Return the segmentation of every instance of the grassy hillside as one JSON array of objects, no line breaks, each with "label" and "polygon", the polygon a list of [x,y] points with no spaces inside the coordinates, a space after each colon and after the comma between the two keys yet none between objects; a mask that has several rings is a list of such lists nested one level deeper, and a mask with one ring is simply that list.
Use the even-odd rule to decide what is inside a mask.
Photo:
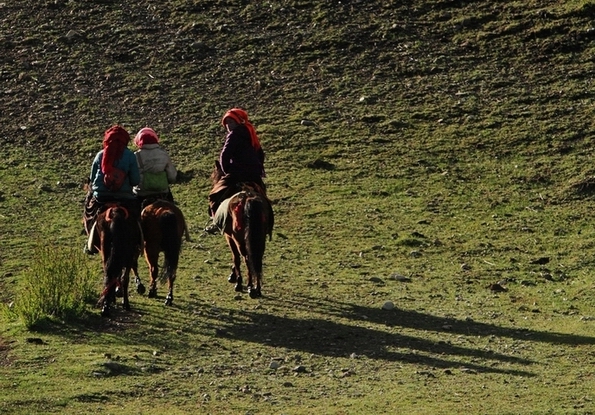
[{"label": "grassy hillside", "polygon": [[[594,252],[592,218],[595,171],[592,165],[594,119],[595,3],[584,0],[560,2],[536,1],[255,1],[12,1],[0,3],[0,126],[0,299],[14,302],[14,287],[33,259],[36,246],[47,244],[80,250],[81,184],[107,127],[119,122],[132,133],[147,125],[157,130],[181,173],[173,191],[188,220],[195,242],[184,244],[175,305],[167,309],[159,302],[131,294],[132,311],[103,321],[93,316],[77,325],[65,324],[31,334],[14,321],[5,320],[0,336],[0,413],[164,413],[455,413],[594,413],[591,373],[594,307],[592,273]],[[203,235],[210,172],[224,136],[219,117],[232,105],[247,108],[267,155],[267,179],[276,214],[276,229],[265,258],[264,299],[256,301],[235,294],[225,280],[231,259],[223,238]],[[99,258],[91,257],[88,262],[101,280]],[[394,311],[380,309],[389,300],[396,304]]]}]

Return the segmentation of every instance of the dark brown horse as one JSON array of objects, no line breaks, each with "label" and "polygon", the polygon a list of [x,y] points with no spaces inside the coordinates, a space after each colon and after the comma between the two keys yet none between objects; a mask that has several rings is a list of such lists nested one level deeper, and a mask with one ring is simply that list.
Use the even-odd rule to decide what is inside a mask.
[{"label": "dark brown horse", "polygon": [[140,248],[141,237],[138,222],[129,213],[127,208],[118,204],[108,204],[106,209],[100,212],[97,217],[95,238],[94,243],[101,254],[104,273],[104,287],[97,304],[102,308],[101,315],[106,317],[110,315],[110,304],[115,302],[115,298],[118,294],[123,297],[122,304],[126,310],[130,310],[128,295],[129,275],[131,270],[136,270]]},{"label": "dark brown horse", "polygon": [[[240,268],[243,257],[247,270],[247,289],[251,298],[257,298],[262,296],[261,292],[263,269],[263,259],[267,235],[271,240],[274,221],[274,216],[271,204],[261,187],[252,183],[238,183],[229,196],[221,205],[221,209],[227,209],[224,213],[225,218],[222,228],[228,245],[232,253],[233,261],[232,271],[228,279],[229,283],[234,283],[236,292],[243,292],[243,280]],[[216,163],[215,168],[211,176],[213,183],[218,183],[223,175],[220,165]]]},{"label": "dark brown horse", "polygon": [[150,271],[149,298],[157,298],[157,280],[159,276],[159,270],[158,261],[160,252],[164,252],[164,261],[161,275],[162,279],[167,278],[169,291],[164,305],[173,305],[173,290],[182,242],[182,237],[186,234],[186,240],[190,240],[184,216],[181,210],[172,202],[165,200],[159,199],[145,207],[141,213],[141,223],[144,239],[144,255]]}]

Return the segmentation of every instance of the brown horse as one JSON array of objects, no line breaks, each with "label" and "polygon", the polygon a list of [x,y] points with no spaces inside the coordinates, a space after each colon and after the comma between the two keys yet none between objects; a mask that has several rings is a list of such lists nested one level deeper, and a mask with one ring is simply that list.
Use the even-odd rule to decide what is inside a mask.
[{"label": "brown horse", "polygon": [[130,214],[126,207],[114,203],[107,205],[105,210],[101,211],[97,216],[96,231],[94,242],[101,254],[104,273],[104,287],[97,304],[102,308],[101,315],[107,318],[110,314],[110,304],[115,302],[116,295],[123,296],[122,304],[125,310],[130,310],[128,295],[129,274],[131,270],[136,270],[140,248],[141,235],[138,223]]},{"label": "brown horse", "polygon": [[167,277],[169,291],[164,304],[169,306],[173,304],[173,288],[176,275],[183,236],[186,235],[186,241],[190,240],[184,216],[180,209],[170,201],[159,199],[145,207],[141,213],[141,223],[144,239],[144,255],[150,271],[149,298],[157,298],[157,279],[159,275],[158,261],[160,252],[164,252],[164,262],[161,276],[163,280]]},{"label": "brown horse", "polygon": [[[229,283],[235,283],[235,292],[243,292],[243,281],[240,269],[242,258],[244,258],[248,276],[247,283],[248,292],[251,298],[257,298],[262,296],[261,292],[263,269],[263,259],[267,235],[271,240],[274,221],[274,216],[271,204],[261,187],[252,183],[238,183],[236,187],[231,190],[232,195],[221,204],[221,209],[227,209],[224,213],[225,218],[222,228],[228,245],[232,253],[233,261],[232,271],[228,279]],[[218,183],[223,175],[220,165],[217,161],[211,177],[214,184]]]}]

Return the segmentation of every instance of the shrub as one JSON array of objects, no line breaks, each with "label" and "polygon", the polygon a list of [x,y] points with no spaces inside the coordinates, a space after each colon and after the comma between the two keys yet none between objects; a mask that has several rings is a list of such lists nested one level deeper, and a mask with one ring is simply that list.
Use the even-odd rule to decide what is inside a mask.
[{"label": "shrub", "polygon": [[45,319],[59,319],[66,320],[82,316],[86,310],[87,304],[95,296],[95,282],[83,253],[72,249],[56,248],[45,246],[36,249],[32,266],[22,274],[17,288],[15,301],[12,310],[29,329]]}]

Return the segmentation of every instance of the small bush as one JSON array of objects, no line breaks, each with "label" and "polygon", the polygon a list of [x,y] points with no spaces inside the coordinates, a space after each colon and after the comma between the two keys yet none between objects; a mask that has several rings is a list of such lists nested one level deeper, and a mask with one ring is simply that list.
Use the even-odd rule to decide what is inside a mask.
[{"label": "small bush", "polygon": [[45,246],[36,249],[32,267],[24,272],[19,281],[13,311],[29,329],[45,319],[68,319],[82,316],[86,309],[88,302],[95,296],[95,284],[94,279],[83,254],[74,250],[60,249]]}]

